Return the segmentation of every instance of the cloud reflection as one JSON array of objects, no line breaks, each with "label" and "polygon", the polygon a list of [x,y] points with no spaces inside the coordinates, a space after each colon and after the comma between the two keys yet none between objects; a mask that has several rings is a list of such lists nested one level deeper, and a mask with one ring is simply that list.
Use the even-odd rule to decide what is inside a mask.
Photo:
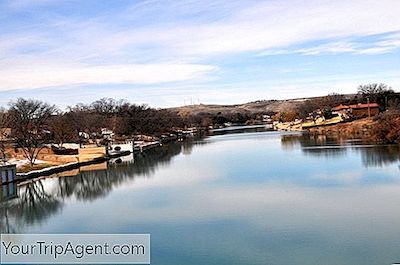
[{"label": "cloud reflection", "polygon": [[[400,186],[396,164],[396,149],[387,154],[384,147],[378,151],[373,148],[359,148],[359,143],[345,143],[345,155],[332,156],[321,153],[309,155],[309,149],[303,147],[333,146],[341,144],[329,139],[308,139],[304,136],[268,133],[213,137],[192,146],[187,143],[167,146],[160,150],[155,150],[136,159],[134,164],[111,166],[106,171],[82,172],[79,176],[41,180],[45,184],[38,184],[43,198],[31,203],[27,202],[24,207],[39,207],[35,214],[23,219],[9,209],[8,222],[15,232],[113,232],[117,233],[146,231],[152,234],[154,259],[156,264],[181,264],[186,260],[196,264],[299,264],[303,265],[324,264],[386,264],[395,261],[398,255],[400,218]],[[369,168],[364,164],[363,153],[370,155],[372,151],[374,158],[383,152],[382,161],[389,161]],[[21,186],[18,201],[22,203]],[[1,223],[7,223],[2,214]],[[190,253],[190,259],[183,253]]]}]

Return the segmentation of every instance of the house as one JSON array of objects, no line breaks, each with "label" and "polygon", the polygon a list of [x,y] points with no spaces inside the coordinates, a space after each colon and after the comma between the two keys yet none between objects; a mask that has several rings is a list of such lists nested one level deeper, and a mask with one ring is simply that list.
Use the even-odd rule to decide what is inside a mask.
[{"label": "house", "polygon": [[90,135],[88,133],[84,132],[79,132],[79,134],[78,134],[80,138],[85,139],[90,139]]},{"label": "house", "polygon": [[115,135],[113,131],[107,128],[102,128],[101,131],[101,133],[104,139],[106,139],[111,140],[114,136]]},{"label": "house", "polygon": [[340,105],[333,108],[332,109],[332,114],[339,114],[337,115],[344,114],[348,114],[356,118],[369,117],[375,116],[375,115],[379,114],[379,105],[376,103],[363,104],[359,103],[360,104],[350,105]]},{"label": "house", "polygon": [[359,103],[361,104],[354,105],[350,105],[351,111],[352,116],[357,118],[366,117],[371,117],[376,115],[379,114],[379,105],[375,103],[363,104]]},{"label": "house", "polygon": [[266,114],[262,115],[262,121],[265,123],[272,123],[273,120],[272,119],[270,115],[264,115]]},{"label": "house", "polygon": [[350,108],[350,106],[344,105],[340,105],[335,107],[331,109],[332,113],[333,114],[345,114],[349,112]]}]

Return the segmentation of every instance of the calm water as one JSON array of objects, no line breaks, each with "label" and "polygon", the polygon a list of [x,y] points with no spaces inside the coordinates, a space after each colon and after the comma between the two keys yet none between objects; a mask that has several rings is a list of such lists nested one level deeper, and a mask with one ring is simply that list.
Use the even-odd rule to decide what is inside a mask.
[{"label": "calm water", "polygon": [[[400,262],[400,182],[399,157],[400,151],[398,146],[372,146],[356,141],[336,141],[322,137],[316,138],[294,134],[281,134],[274,131],[213,136],[204,140],[170,145],[136,157],[134,162],[96,165],[97,171],[68,172],[64,177],[48,178],[18,187],[17,192],[18,197],[1,202],[1,232],[79,233],[151,233],[152,247],[152,264],[196,264],[329,265],[382,265]],[[14,187],[8,187],[12,193]]]}]

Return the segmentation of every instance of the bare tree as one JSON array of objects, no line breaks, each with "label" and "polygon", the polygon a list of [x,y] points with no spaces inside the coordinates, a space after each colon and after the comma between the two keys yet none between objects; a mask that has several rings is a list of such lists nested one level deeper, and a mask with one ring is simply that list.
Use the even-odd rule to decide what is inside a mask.
[{"label": "bare tree", "polygon": [[53,139],[60,149],[66,141],[73,141],[77,140],[78,136],[78,133],[74,130],[74,126],[73,121],[72,121],[65,115],[61,115],[56,117],[55,118],[52,122],[51,126],[53,135]]},{"label": "bare tree", "polygon": [[[80,109],[76,107],[74,108],[70,108],[69,112],[66,114],[72,123],[74,129],[79,137],[80,145],[82,145],[84,141],[91,139],[93,143],[97,144],[97,140],[101,133],[101,128],[107,127],[109,123],[107,118],[102,115],[95,112],[91,110]],[[84,137],[87,136],[88,138]]]},{"label": "bare tree", "polygon": [[370,98],[368,99],[372,102],[384,103],[379,101],[382,101],[387,96],[394,93],[393,89],[385,84],[381,83],[379,84],[375,83],[371,83],[373,84],[361,85],[358,88],[358,94],[362,95],[363,98]]},{"label": "bare tree", "polygon": [[364,85],[360,85],[358,88],[358,93],[361,94],[365,95],[374,94],[379,94],[392,89],[385,84],[381,83],[380,84],[376,83],[372,83],[370,84]]},{"label": "bare tree", "polygon": [[29,160],[31,169],[50,134],[48,130],[48,120],[58,111],[54,105],[50,105],[41,101],[35,100],[19,98],[16,102],[11,102],[9,110],[9,126],[12,130],[12,136],[23,152],[25,158]]},{"label": "bare tree", "polygon": [[0,161],[3,160],[3,162],[6,158],[6,153],[5,155],[6,147],[4,141],[7,136],[6,133],[7,133],[6,129],[7,131],[6,125],[7,127],[7,113],[5,109],[1,108],[0,111]]},{"label": "bare tree", "polygon": [[116,114],[122,108],[125,106],[129,106],[129,105],[128,101],[121,99],[122,100],[117,100],[110,98],[102,98],[98,100],[93,102],[89,105],[89,108],[97,113],[108,116],[114,114]]}]

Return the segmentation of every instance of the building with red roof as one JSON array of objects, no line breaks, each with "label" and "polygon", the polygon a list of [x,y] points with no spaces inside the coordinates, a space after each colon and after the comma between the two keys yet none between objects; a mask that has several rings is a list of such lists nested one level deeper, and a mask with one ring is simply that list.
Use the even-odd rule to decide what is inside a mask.
[{"label": "building with red roof", "polygon": [[352,114],[350,115],[356,118],[371,117],[376,115],[380,113],[379,106],[377,103],[362,104],[360,102],[359,104],[351,105],[340,105],[333,108],[332,109],[332,113],[337,114]]}]

